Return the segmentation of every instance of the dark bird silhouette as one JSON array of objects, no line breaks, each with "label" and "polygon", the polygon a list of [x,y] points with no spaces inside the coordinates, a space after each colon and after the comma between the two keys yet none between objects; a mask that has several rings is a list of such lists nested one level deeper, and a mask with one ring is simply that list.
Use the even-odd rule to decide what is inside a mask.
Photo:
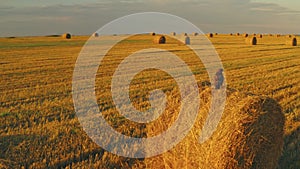
[{"label": "dark bird silhouette", "polygon": [[215,89],[220,89],[224,81],[223,71],[224,70],[220,68],[220,70],[219,68],[215,75]]}]

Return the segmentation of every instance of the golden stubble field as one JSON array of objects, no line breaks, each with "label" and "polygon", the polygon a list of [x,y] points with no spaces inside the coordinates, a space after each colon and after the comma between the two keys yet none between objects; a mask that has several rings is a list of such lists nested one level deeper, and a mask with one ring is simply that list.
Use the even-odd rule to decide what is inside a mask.
[{"label": "golden stubble field", "polygon": [[[72,97],[72,76],[76,60],[81,49],[88,37],[82,36],[76,36],[69,40],[58,37],[32,37],[0,38],[0,128],[0,167],[15,168],[71,168],[180,168],[201,168],[201,155],[195,154],[197,147],[193,145],[194,141],[185,141],[194,138],[193,133],[174,149],[160,156],[147,159],[134,159],[119,157],[103,150],[89,139],[82,129],[75,114]],[[300,150],[300,93],[300,56],[300,47],[286,46],[286,37],[266,36],[258,39],[258,45],[254,46],[247,45],[243,36],[218,35],[210,38],[223,63],[229,91],[233,92],[228,98],[233,100],[228,106],[234,107],[240,95],[268,96],[279,103],[285,116],[284,133],[284,144],[281,156],[279,160],[279,168],[299,168]],[[166,73],[155,70],[142,71],[131,84],[130,95],[135,107],[141,110],[149,109],[148,95],[151,90],[159,88],[165,91],[171,106],[167,108],[170,113],[166,113],[159,119],[165,123],[152,123],[148,126],[132,123],[115,112],[109,92],[109,82],[113,71],[121,60],[129,54],[137,50],[147,47],[159,47],[165,49],[172,50],[184,60],[191,68],[199,85],[200,91],[206,92],[210,87],[204,84],[208,79],[206,71],[198,60],[191,56],[191,52],[185,46],[167,38],[167,44],[159,45],[152,43],[153,36],[143,35],[133,37],[119,44],[108,56],[105,61],[109,66],[99,69],[96,80],[96,90],[98,103],[104,111],[104,115],[108,122],[118,131],[124,134],[137,137],[145,137],[146,129],[150,137],[168,128],[176,116],[179,96],[175,82]]]}]

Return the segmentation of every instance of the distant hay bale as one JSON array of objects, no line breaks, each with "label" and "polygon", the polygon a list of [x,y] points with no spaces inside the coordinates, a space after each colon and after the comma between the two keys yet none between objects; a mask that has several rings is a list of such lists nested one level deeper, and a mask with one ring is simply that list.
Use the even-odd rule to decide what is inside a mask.
[{"label": "distant hay bale", "polygon": [[244,35],[245,39],[246,38],[249,36],[246,32]]},{"label": "distant hay bale", "polygon": [[200,34],[196,32],[193,33],[194,36],[198,36]]},{"label": "distant hay bale", "polygon": [[171,32],[172,37],[173,36],[176,36],[176,32]]},{"label": "distant hay bale", "polygon": [[254,33],[253,36],[254,36],[258,35]]},{"label": "distant hay bale", "polygon": [[276,37],[281,37],[281,35],[280,34],[276,34]]},{"label": "distant hay bale", "polygon": [[246,41],[245,39],[246,44],[251,45],[257,45],[257,38],[255,37],[248,37],[247,39],[246,37]]},{"label": "distant hay bale", "polygon": [[166,39],[165,36],[155,36],[154,40],[153,38],[153,43],[158,44],[165,44],[166,43]]},{"label": "distant hay bale", "polygon": [[152,36],[155,36],[157,34],[154,32],[150,32],[151,37]]},{"label": "distant hay bale", "polygon": [[261,38],[264,36],[262,34],[257,34],[259,35],[256,37]]},{"label": "distant hay bale", "polygon": [[233,33],[230,33],[230,36],[233,36]]},{"label": "distant hay bale", "polygon": [[213,39],[214,35],[213,33],[209,33],[208,35],[211,39],[212,37]]},{"label": "distant hay bale", "polygon": [[215,35],[218,35],[218,33],[215,33]]},{"label": "distant hay bale", "polygon": [[181,34],[184,36],[188,36],[188,34],[186,33]]},{"label": "distant hay bale", "polygon": [[66,33],[61,36],[65,39],[71,39],[72,35],[70,33]]},{"label": "distant hay bale", "polygon": [[189,36],[185,36],[183,39],[183,43],[186,45],[190,45],[190,37]]},{"label": "distant hay bale", "polygon": [[269,34],[269,36],[273,36],[273,34]]},{"label": "distant hay bale", "polygon": [[99,35],[96,31],[93,35],[93,37],[99,37]]},{"label": "distant hay bale", "polygon": [[240,33],[236,33],[236,36],[240,36]]},{"label": "distant hay bale", "polygon": [[294,36],[292,35],[286,35],[287,38],[292,38]]},{"label": "distant hay bale", "polygon": [[297,46],[297,38],[295,37],[293,38],[288,38],[286,42],[286,45],[293,46]]}]

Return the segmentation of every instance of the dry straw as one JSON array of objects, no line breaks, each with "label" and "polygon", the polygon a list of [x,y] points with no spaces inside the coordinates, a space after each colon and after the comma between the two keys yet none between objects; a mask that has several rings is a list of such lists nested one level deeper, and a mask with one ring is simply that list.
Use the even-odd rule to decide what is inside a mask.
[{"label": "dry straw", "polygon": [[293,38],[288,38],[286,42],[286,45],[293,46],[297,46],[297,38],[295,37]]},{"label": "dry straw", "polygon": [[245,39],[246,44],[251,45],[257,45],[257,38],[255,37],[249,37]]},{"label": "dry straw", "polygon": [[166,43],[166,39],[165,36],[160,36],[162,35],[159,36],[155,36],[153,40],[153,43],[158,44],[165,44]]},{"label": "dry straw", "polygon": [[72,35],[70,33],[66,33],[61,36],[65,39],[71,39]]},{"label": "dry straw", "polygon": [[[144,160],[149,168],[223,168],[242,169],[265,168],[276,168],[278,164],[278,158],[280,157],[283,147],[284,121],[284,117],[280,105],[273,99],[261,96],[256,96],[239,93],[232,90],[227,92],[227,99],[225,109],[223,113],[222,118],[212,136],[202,144],[199,143],[198,139],[208,114],[210,108],[211,98],[211,89],[204,89],[200,96],[201,100],[200,102],[201,108],[195,124],[192,130],[185,138],[182,142],[177,145],[171,150],[161,155]],[[170,122],[166,119],[156,125],[147,125],[147,132],[154,133],[157,128],[164,128],[163,126],[168,125],[164,122]]]}]

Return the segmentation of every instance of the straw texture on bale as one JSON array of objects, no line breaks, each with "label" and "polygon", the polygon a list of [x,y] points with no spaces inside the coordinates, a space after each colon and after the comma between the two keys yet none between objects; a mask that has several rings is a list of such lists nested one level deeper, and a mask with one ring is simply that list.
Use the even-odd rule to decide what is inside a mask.
[{"label": "straw texture on bale", "polygon": [[165,44],[166,43],[166,39],[165,36],[155,36],[154,40],[153,38],[153,43],[158,44]]},{"label": "straw texture on bale", "polygon": [[246,44],[251,45],[257,45],[257,38],[255,37],[248,37],[247,39],[246,37],[246,41],[245,39]]},{"label": "straw texture on bale", "polygon": [[71,39],[71,37],[72,37],[70,33],[66,33],[61,36],[65,39]]},{"label": "straw texture on bale", "polygon": [[[198,140],[209,111],[211,103],[211,90],[207,87],[200,95],[200,102],[201,108],[193,128],[189,134],[177,145],[169,151],[163,154],[150,158],[144,160],[149,168],[204,168],[221,169],[225,168],[236,169],[245,169],[276,168],[278,164],[278,160],[281,154],[283,146],[284,122],[284,117],[280,105],[273,99],[266,97],[243,94],[235,91],[227,91],[227,96],[226,105],[217,128],[209,139],[200,144]],[[154,126],[147,126],[147,131],[151,133],[161,126],[156,125]],[[163,122],[159,125],[166,125]]]},{"label": "straw texture on bale", "polygon": [[286,42],[286,45],[293,46],[297,46],[297,38],[295,37],[293,38],[288,38]]}]

